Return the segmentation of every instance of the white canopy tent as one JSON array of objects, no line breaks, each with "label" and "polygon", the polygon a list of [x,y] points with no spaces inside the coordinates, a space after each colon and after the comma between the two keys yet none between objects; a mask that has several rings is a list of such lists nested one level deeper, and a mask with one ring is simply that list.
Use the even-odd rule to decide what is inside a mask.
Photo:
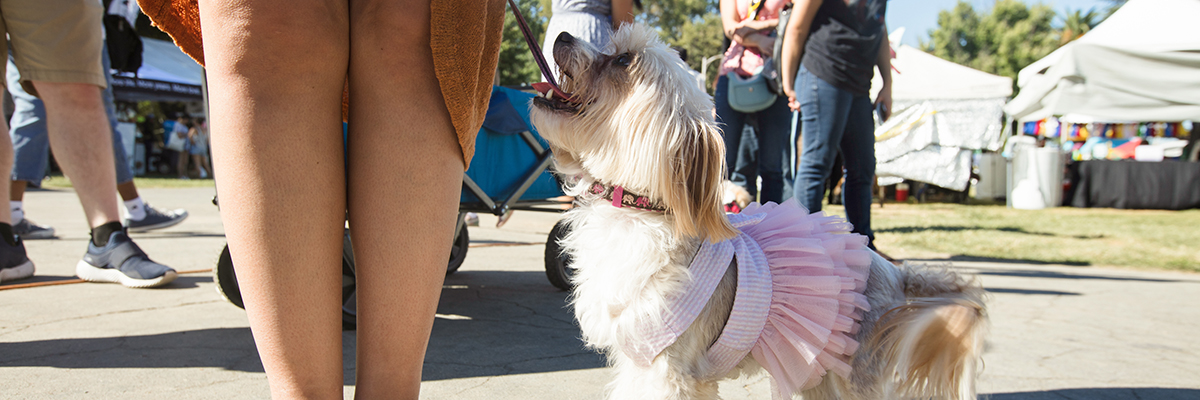
[{"label": "white canopy tent", "polygon": [[1200,35],[1196,29],[1196,19],[1200,14],[1200,0],[1131,0],[1109,18],[1086,34],[1020,71],[1018,75],[1019,94],[1003,110],[1018,121],[1035,121],[1051,116],[1064,116],[1068,119],[1082,121],[1145,121],[1168,122],[1200,119]]},{"label": "white canopy tent", "polygon": [[115,74],[113,78],[114,94],[118,99],[131,101],[148,100],[177,101],[197,101],[202,100],[203,68],[172,43],[167,41],[147,38],[143,38],[143,63],[136,76],[132,74]]},{"label": "white canopy tent", "polygon": [[[907,45],[894,47],[892,79],[893,110],[891,118],[876,129],[876,173],[882,185],[894,184],[904,179],[919,181],[957,190],[963,190],[968,186],[971,170],[971,156],[974,150],[998,150],[1002,144],[1004,122],[1002,108],[1012,92],[1011,78],[994,75],[944,60]],[[891,41],[897,44],[902,33],[898,28]],[[882,83],[878,75],[872,85],[877,91]]]}]

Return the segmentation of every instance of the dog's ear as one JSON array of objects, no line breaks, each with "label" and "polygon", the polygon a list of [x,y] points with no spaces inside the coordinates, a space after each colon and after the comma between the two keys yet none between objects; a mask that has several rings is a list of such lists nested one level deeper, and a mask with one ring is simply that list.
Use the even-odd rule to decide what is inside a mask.
[{"label": "dog's ear", "polygon": [[736,236],[736,231],[725,216],[722,206],[721,184],[725,170],[723,141],[717,128],[709,123],[698,122],[686,129],[683,145],[675,147],[672,166],[671,187],[666,190],[664,198],[679,234],[689,236],[707,238],[715,242]]}]

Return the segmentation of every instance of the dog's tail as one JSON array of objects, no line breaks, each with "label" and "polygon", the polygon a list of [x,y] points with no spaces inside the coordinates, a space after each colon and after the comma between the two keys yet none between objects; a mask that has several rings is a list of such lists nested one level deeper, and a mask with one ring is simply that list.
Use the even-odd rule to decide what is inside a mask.
[{"label": "dog's tail", "polygon": [[984,336],[987,329],[987,316],[981,287],[944,268],[906,267],[905,288],[907,303],[888,311],[881,319],[874,338],[887,363],[885,370],[895,374],[892,392],[900,394],[902,398],[972,400],[976,398],[974,385],[975,375],[980,367]]}]

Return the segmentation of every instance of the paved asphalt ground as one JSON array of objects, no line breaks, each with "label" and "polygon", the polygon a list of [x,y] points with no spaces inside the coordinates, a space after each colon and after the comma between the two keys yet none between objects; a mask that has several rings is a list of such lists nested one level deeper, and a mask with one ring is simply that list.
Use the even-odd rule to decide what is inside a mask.
[{"label": "paved asphalt ground", "polygon": [[[163,289],[134,290],[111,284],[73,284],[0,290],[0,399],[193,399],[268,398],[268,388],[243,311],[218,296],[209,272],[189,273]],[[1200,275],[1013,263],[959,262],[955,267],[977,274],[991,294],[990,310],[993,326],[985,354],[986,367],[979,380],[981,398],[1004,400],[1079,399],[1200,399]],[[542,265],[543,246],[556,214],[519,213],[498,230],[493,217],[483,216],[482,226],[469,230],[473,245],[461,270],[446,279],[424,370],[423,399],[599,399],[607,377],[602,358],[582,348],[564,294],[547,283]],[[152,257],[181,271],[212,269],[225,240],[210,188],[143,190],[143,197],[159,208],[186,208],[192,217],[176,227],[133,237]],[[30,219],[57,228],[59,239],[26,242],[37,268],[36,277],[16,284],[72,279],[74,266],[85,249],[86,227],[73,191],[30,191],[25,200]],[[721,390],[725,399],[768,399],[768,383],[761,378],[724,383]],[[346,393],[353,393],[355,335],[352,331],[343,333]]]}]

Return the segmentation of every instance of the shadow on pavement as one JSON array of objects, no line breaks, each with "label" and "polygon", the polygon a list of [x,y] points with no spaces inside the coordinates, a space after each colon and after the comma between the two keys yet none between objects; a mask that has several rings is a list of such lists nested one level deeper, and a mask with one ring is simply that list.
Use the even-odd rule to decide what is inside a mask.
[{"label": "shadow on pavement", "polygon": [[1086,279],[1091,280],[1129,281],[1144,282],[1171,283],[1191,281],[1166,279],[1146,278],[1082,274],[1064,273],[1053,271],[1017,270],[1000,270],[984,269],[965,267],[960,267],[960,269],[973,270],[975,274],[989,276],[1003,276],[1027,278],[1073,279],[1078,280]]},{"label": "shadow on pavement", "polygon": [[[567,293],[560,291],[548,282],[543,271],[487,271],[461,270],[446,277],[423,368],[423,381],[429,381],[600,368],[606,367],[603,357],[584,348],[572,312],[566,302]],[[344,333],[344,384],[351,385],[354,381],[355,331]]]},{"label": "shadow on pavement", "polygon": [[[605,366],[603,357],[584,348],[566,300],[567,294],[552,286],[541,271],[461,271],[446,278],[423,368],[423,380],[435,380],[601,368]],[[250,330],[244,327],[206,329],[134,336],[60,339],[0,343],[0,367],[47,367],[69,369],[123,368],[217,368],[256,373],[264,372]],[[343,336],[345,383],[353,385],[357,332],[347,331]],[[208,276],[180,276],[172,286],[190,287],[212,279]]]},{"label": "shadow on pavement", "polygon": [[1090,266],[1091,264],[1087,262],[1073,261],[1062,261],[1050,262],[1038,260],[1016,259],[963,255],[954,255],[944,260],[945,261],[987,262],[996,263],[1022,264],[1031,265],[1059,265],[1080,267],[1085,266]]},{"label": "shadow on pavement", "polygon": [[989,394],[979,396],[979,400],[1120,400],[1140,400],[1144,399],[1165,400],[1187,400],[1200,399],[1200,390],[1192,389],[1152,388],[1082,388],[1080,389],[1065,389],[1045,391]]},{"label": "shadow on pavement", "polygon": [[119,368],[217,368],[248,372],[263,372],[249,328],[216,328],[199,330],[119,337],[59,339],[0,343],[0,367],[47,367],[72,369]]},{"label": "shadow on pavement", "polygon": [[448,276],[442,293],[423,372],[423,380],[434,380],[600,368],[605,366],[603,357],[584,348],[571,310],[567,304],[567,294],[552,286],[542,271],[476,271],[466,270]]},{"label": "shadow on pavement", "polygon": [[893,227],[875,230],[875,233],[894,233],[907,234],[926,231],[949,232],[978,231],[990,231],[1012,233],[1049,237],[1065,237],[1079,239],[1101,239],[1105,237],[1104,235],[1064,235],[1046,232],[1030,231],[1020,227],[991,227],[969,226],[903,226],[901,227]]},{"label": "shadow on pavement", "polygon": [[74,281],[78,279],[76,276],[40,275],[35,274],[34,276],[24,279],[6,282],[4,284],[0,284],[0,290],[4,290],[8,287],[14,286],[47,282]]},{"label": "shadow on pavement", "polygon": [[1006,288],[984,287],[985,290],[990,293],[1014,294],[1033,295],[1058,295],[1077,296],[1081,295],[1080,293],[1049,290],[1021,289]]},{"label": "shadow on pavement", "polygon": [[135,233],[130,236],[135,240],[166,239],[189,238],[224,238],[226,234],[220,233],[193,231],[166,231],[164,232],[142,233]]}]

